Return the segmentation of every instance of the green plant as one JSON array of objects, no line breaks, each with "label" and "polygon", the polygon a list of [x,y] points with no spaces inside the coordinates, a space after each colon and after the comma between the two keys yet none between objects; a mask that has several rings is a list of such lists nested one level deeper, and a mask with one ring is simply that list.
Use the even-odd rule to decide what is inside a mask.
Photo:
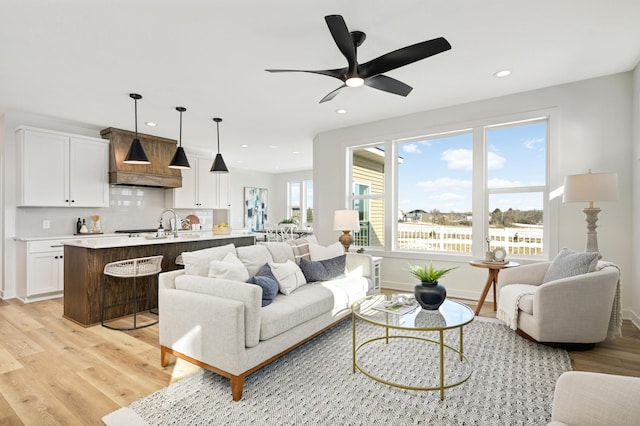
[{"label": "green plant", "polygon": [[292,218],[287,218],[289,219],[284,219],[279,222],[279,224],[297,224],[297,222],[296,220]]},{"label": "green plant", "polygon": [[429,266],[425,265],[424,267],[417,265],[413,265],[409,264],[410,272],[417,278],[422,282],[427,282],[432,283],[438,281],[438,279],[444,276],[454,269],[457,269],[457,267],[447,268],[438,269],[434,268],[432,262],[431,262]]}]

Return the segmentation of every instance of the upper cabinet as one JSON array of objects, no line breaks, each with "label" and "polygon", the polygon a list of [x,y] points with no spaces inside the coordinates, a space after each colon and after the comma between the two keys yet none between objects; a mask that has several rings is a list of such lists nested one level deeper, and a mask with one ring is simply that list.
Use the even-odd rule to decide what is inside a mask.
[{"label": "upper cabinet", "polygon": [[192,169],[182,169],[182,188],[167,190],[166,197],[166,203],[168,208],[177,208],[192,209],[196,208],[209,209],[224,209],[229,208],[229,178],[228,174],[215,174],[210,172],[210,170],[213,160],[209,158],[199,157],[192,155],[188,155],[188,160]]},{"label": "upper cabinet", "polygon": [[18,205],[23,206],[74,207],[109,207],[108,167],[109,155],[109,144],[107,140],[27,127],[20,127],[16,130],[19,179]]}]

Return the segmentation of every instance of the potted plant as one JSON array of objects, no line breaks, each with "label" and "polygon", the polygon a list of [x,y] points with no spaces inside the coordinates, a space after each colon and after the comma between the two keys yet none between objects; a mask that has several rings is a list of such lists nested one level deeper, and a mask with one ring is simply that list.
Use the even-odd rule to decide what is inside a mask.
[{"label": "potted plant", "polygon": [[446,288],[437,281],[458,267],[435,269],[431,261],[430,266],[409,265],[410,271],[414,276],[420,280],[420,284],[415,285],[414,291],[416,299],[424,309],[431,310],[437,310],[444,301],[446,297]]}]

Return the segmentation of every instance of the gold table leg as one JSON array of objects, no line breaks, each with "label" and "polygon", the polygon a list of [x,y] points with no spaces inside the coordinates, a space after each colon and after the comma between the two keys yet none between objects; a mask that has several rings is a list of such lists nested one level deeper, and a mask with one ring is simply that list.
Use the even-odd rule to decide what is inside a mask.
[{"label": "gold table leg", "polygon": [[444,331],[439,329],[439,334],[440,356],[440,399],[444,401],[444,375],[445,377],[444,368],[444,340],[443,342]]}]

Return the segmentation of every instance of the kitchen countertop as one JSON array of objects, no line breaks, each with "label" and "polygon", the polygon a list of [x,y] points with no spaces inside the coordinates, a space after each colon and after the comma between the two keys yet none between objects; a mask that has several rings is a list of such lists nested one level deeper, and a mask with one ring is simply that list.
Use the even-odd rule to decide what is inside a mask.
[{"label": "kitchen countertop", "polygon": [[83,235],[72,235],[44,237],[16,237],[15,240],[28,242],[33,241],[58,240],[65,245],[70,245],[87,248],[104,248],[163,244],[203,240],[210,240],[230,238],[255,235],[247,231],[232,231],[231,234],[223,235],[214,234],[209,230],[206,231],[179,231],[178,237],[168,236],[164,238],[155,238],[153,233],[141,234],[135,237],[130,237],[126,234],[118,233],[91,234]]}]

